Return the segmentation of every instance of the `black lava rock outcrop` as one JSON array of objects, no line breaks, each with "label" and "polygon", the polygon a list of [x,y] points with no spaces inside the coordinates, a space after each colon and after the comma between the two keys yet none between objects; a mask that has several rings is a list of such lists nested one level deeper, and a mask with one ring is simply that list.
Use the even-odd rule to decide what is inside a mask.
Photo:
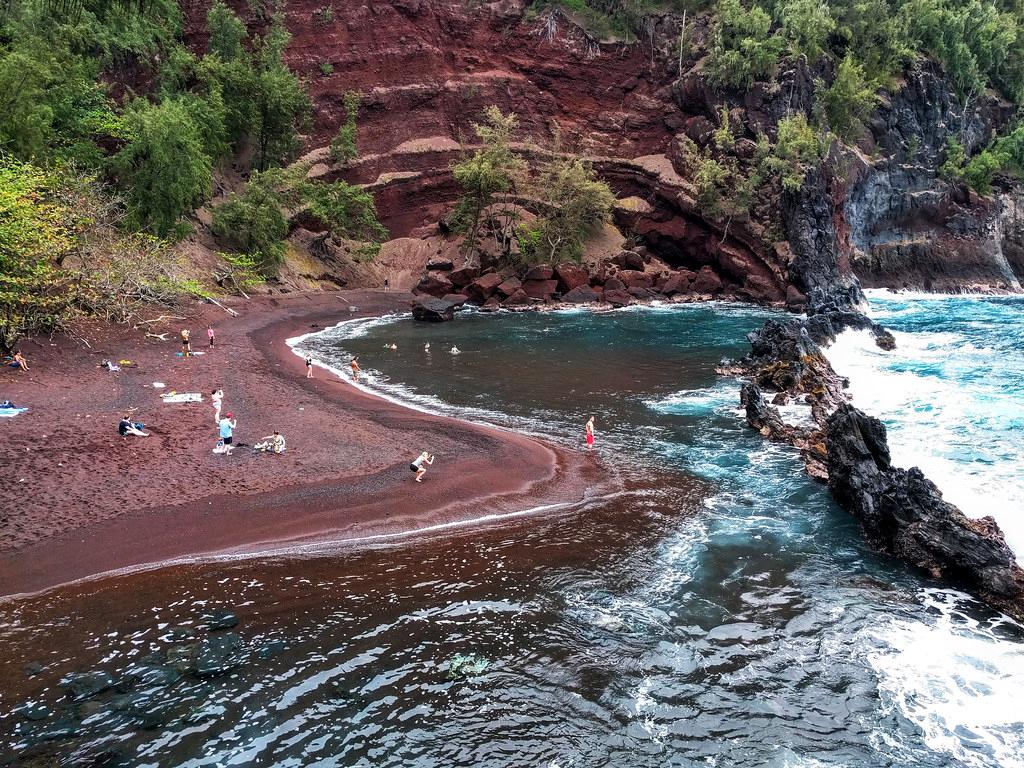
[{"label": "black lava rock outcrop", "polygon": [[976,520],[968,518],[956,507],[943,499],[937,487],[916,468],[906,470],[892,466],[884,424],[845,403],[829,417],[826,428],[829,486],[836,500],[858,519],[870,543],[882,551],[927,570],[932,576],[963,585],[988,602],[1020,619],[1024,619],[1024,575],[995,520],[989,516]]}]

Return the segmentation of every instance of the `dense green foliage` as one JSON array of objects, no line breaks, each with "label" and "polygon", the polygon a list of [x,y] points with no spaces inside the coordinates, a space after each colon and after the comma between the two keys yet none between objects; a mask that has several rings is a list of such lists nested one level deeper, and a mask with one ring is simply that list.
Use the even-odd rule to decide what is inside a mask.
[{"label": "dense green foliage", "polygon": [[113,158],[113,167],[119,178],[127,180],[128,225],[134,228],[146,229],[163,236],[170,234],[182,215],[198,206],[208,196],[211,182],[211,162],[196,122],[183,101],[166,99],[156,106],[143,101],[138,102],[124,115],[129,139],[122,150]]},{"label": "dense green foliage", "polygon": [[[148,0],[143,4],[82,0],[67,8],[45,0],[25,0],[0,6],[0,149],[22,159],[47,163],[66,158],[85,168],[107,172],[126,192],[126,226],[165,235],[175,232],[179,218],[206,200],[212,169],[226,157],[253,147],[254,163],[260,170],[292,160],[299,147],[297,135],[310,113],[309,99],[297,77],[283,64],[282,53],[290,38],[277,19],[264,37],[254,40],[249,53],[245,27],[225,3],[217,0],[209,10],[210,54],[200,59],[177,43],[182,19],[176,0]],[[108,96],[103,81],[149,69],[156,75],[151,95],[118,104]],[[112,147],[119,150],[108,159]]]},{"label": "dense green foliage", "polygon": [[[464,192],[452,218],[465,235],[464,248],[471,252],[477,248],[481,226],[487,218],[501,248],[512,258],[511,241],[516,240],[520,262],[555,261],[580,258],[587,239],[600,224],[609,219],[614,196],[607,184],[599,179],[591,166],[578,158],[562,154],[558,149],[542,158],[530,154],[526,160],[514,152],[511,145],[519,121],[514,114],[505,115],[494,105],[485,110],[482,122],[473,126],[482,146],[453,167],[453,175]],[[512,199],[524,195],[517,202],[536,211],[536,218],[528,223],[517,224],[518,213]]]},{"label": "dense green foliage", "polygon": [[962,96],[970,97],[986,85],[997,87],[1016,102],[1024,99],[1024,17],[1020,8],[1007,0],[789,0],[766,0],[761,4],[747,0],[716,0],[711,34],[709,72],[715,84],[736,89],[770,76],[784,52],[806,56],[813,65],[822,55],[830,55],[838,62],[848,58],[851,66],[860,66],[868,82],[883,83],[891,79],[916,53],[938,59],[944,65]]},{"label": "dense green foliage", "polygon": [[849,53],[838,65],[833,83],[818,95],[827,119],[827,123],[838,137],[846,141],[854,140],[862,128],[862,121],[868,117],[877,102],[876,92],[866,78],[863,65],[857,63]]},{"label": "dense green foliage", "polygon": [[591,166],[578,158],[554,156],[539,164],[530,185],[534,196],[542,202],[541,215],[527,230],[531,248],[520,248],[529,261],[555,262],[581,259],[586,241],[610,217],[615,198],[607,183],[599,179]]},{"label": "dense green foliage", "polygon": [[1024,125],[1019,125],[1007,135],[998,138],[989,146],[968,160],[961,144],[951,138],[947,143],[945,161],[940,170],[941,175],[950,180],[962,180],[981,195],[990,194],[994,177],[1000,173],[1020,177],[1024,172]]},{"label": "dense green foliage", "polygon": [[282,211],[285,201],[272,176],[254,173],[243,193],[232,195],[227,201],[213,208],[212,231],[220,238],[241,253],[251,258],[257,272],[265,276],[275,275],[284,259],[286,247],[285,242],[288,232],[288,223]]},{"label": "dense green foliage", "polygon": [[306,180],[307,165],[299,163],[287,169],[278,168],[253,174],[245,189],[213,209],[212,229],[215,235],[240,254],[249,257],[257,272],[266,277],[275,276],[284,258],[289,227],[285,211],[304,208],[334,235],[340,238],[373,244],[385,239],[388,233],[378,220],[372,195],[344,182],[324,183]]},{"label": "dense green foliage", "polygon": [[354,161],[358,157],[357,140],[357,120],[361,97],[358,92],[350,91],[344,95],[345,119],[330,146],[330,154],[335,163],[346,165]]}]

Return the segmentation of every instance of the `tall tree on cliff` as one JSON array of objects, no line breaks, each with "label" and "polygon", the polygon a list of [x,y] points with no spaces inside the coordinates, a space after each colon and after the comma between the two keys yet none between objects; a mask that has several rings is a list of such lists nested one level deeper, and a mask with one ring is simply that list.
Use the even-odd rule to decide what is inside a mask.
[{"label": "tall tree on cliff", "polygon": [[496,195],[510,191],[514,188],[515,178],[522,172],[523,161],[513,153],[510,145],[513,133],[518,127],[518,120],[515,114],[504,115],[495,105],[485,109],[483,122],[472,126],[482,146],[466,159],[453,166],[454,177],[463,190],[463,195],[454,213],[457,224],[466,234],[463,247],[468,254],[474,252],[477,246],[481,219],[484,212],[494,201]]}]

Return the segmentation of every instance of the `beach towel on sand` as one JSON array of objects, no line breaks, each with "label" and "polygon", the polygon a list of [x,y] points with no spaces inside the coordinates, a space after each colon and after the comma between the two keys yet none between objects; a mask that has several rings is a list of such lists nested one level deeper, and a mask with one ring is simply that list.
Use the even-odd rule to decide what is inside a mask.
[{"label": "beach towel on sand", "polygon": [[18,408],[0,408],[0,417],[13,417],[18,415],[29,410],[27,407],[20,407]]},{"label": "beach towel on sand", "polygon": [[164,403],[181,403],[202,402],[203,398],[201,393],[175,393],[173,394],[165,394],[161,395],[161,398]]}]

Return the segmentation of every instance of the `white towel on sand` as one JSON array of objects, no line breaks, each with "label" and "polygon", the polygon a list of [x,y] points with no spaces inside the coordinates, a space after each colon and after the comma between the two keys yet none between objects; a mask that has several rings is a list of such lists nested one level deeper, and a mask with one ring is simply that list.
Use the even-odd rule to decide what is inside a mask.
[{"label": "white towel on sand", "polygon": [[161,398],[164,403],[181,403],[202,402],[203,398],[201,393],[177,393],[173,394],[162,394]]}]

